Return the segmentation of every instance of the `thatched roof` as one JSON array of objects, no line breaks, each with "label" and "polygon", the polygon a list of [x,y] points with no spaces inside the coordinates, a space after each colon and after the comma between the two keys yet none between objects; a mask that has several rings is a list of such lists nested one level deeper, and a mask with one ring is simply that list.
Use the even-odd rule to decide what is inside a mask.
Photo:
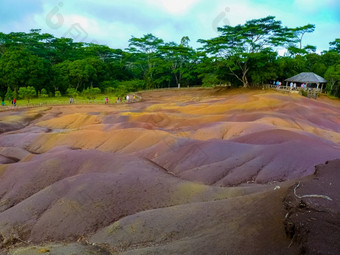
[{"label": "thatched roof", "polygon": [[308,83],[326,83],[327,81],[322,77],[312,72],[303,72],[299,74],[285,80],[285,81],[290,82]]}]

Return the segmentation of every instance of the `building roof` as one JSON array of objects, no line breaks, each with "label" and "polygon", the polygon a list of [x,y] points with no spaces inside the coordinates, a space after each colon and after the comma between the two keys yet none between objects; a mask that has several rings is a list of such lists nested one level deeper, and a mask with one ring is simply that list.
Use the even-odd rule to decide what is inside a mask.
[{"label": "building roof", "polygon": [[299,74],[285,80],[285,81],[290,82],[308,83],[326,83],[327,81],[322,77],[312,72],[303,72]]}]

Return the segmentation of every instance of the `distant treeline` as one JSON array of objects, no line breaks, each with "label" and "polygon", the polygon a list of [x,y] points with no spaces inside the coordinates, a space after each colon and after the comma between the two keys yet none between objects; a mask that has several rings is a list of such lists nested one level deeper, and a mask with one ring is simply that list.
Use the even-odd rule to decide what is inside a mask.
[{"label": "distant treeline", "polygon": [[[111,48],[107,46],[90,43],[75,42],[70,38],[57,38],[50,34],[42,33],[40,29],[32,29],[29,33],[19,32],[6,34],[0,32],[0,97],[10,99],[17,96],[20,89],[23,94],[26,90],[33,94],[48,96],[75,94],[83,91],[94,89],[106,93],[113,92],[118,96],[122,96],[129,92],[145,89],[171,87],[179,85],[187,87],[196,85],[209,86],[221,84],[248,87],[256,86],[276,80],[282,81],[287,78],[304,71],[311,71],[326,78],[328,82],[327,89],[329,93],[340,97],[340,39],[336,39],[330,43],[329,51],[325,51],[320,55],[315,53],[317,47],[309,45],[303,47],[303,35],[314,32],[315,26],[310,24],[295,28],[286,28],[272,16],[248,21],[243,25],[218,27],[219,36],[208,40],[198,40],[203,47],[194,50],[189,44],[191,40],[185,36],[179,43],[171,42],[165,42],[151,34],[147,34],[140,38],[132,37],[129,41],[129,47],[124,50]],[[288,50],[285,56],[279,56],[276,50],[284,48]]]}]

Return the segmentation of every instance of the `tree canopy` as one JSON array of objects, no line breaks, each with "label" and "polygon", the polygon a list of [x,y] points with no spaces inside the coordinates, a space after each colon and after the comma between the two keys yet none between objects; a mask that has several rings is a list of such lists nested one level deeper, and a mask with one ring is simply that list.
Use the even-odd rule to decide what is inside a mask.
[{"label": "tree canopy", "polygon": [[[228,25],[218,28],[219,35],[214,38],[197,40],[202,45],[198,50],[190,46],[190,38],[184,35],[179,42],[166,42],[152,34],[146,34],[139,38],[132,36],[127,49],[113,49],[107,46],[90,43],[75,42],[70,38],[57,38],[50,34],[44,33],[39,29],[33,29],[27,33],[22,32],[0,33],[0,97],[9,99],[18,94],[20,88],[34,88],[37,95],[60,95],[73,94],[82,92],[93,95],[92,91],[112,91],[120,95],[133,91],[144,89],[184,86],[211,86],[221,84],[230,84],[236,87],[240,86],[247,87],[256,86],[278,80],[283,80],[300,72],[314,72],[324,77],[329,81],[328,90],[335,95],[340,95],[339,73],[340,57],[340,38],[331,41],[329,50],[316,55],[316,47],[311,45],[303,45],[304,34],[313,32],[316,28],[313,24],[292,28],[286,27],[272,16],[262,18],[250,20],[240,25],[232,26]],[[284,56],[278,54],[278,49],[286,52]]]}]

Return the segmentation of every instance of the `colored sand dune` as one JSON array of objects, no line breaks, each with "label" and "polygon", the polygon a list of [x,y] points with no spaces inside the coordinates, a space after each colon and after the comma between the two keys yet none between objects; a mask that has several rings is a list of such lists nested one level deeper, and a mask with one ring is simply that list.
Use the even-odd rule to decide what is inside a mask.
[{"label": "colored sand dune", "polygon": [[[0,113],[0,254],[40,254],[47,251],[56,254],[276,254],[297,254],[304,252],[311,254],[336,254],[339,250],[339,215],[340,103],[324,98],[313,100],[294,95],[284,95],[277,92],[210,89],[190,89],[165,91],[143,92],[141,102],[130,104],[54,106]],[[309,207],[324,213],[308,214]],[[300,194],[320,194],[324,196],[304,197]],[[324,232],[329,228],[334,230],[327,236]],[[302,202],[306,207],[299,207]]]}]

